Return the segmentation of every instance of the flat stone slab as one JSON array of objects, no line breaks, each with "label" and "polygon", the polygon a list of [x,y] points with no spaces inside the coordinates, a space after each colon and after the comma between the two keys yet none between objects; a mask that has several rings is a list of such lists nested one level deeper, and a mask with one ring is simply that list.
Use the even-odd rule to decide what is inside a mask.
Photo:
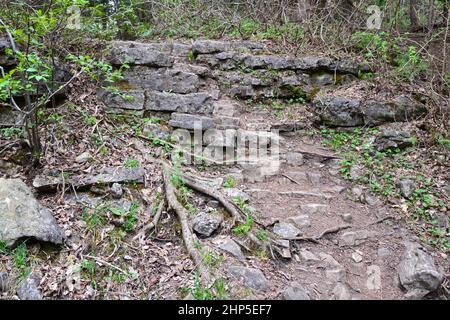
[{"label": "flat stone slab", "polygon": [[301,234],[301,231],[293,225],[294,224],[283,222],[279,222],[281,223],[276,223],[273,228],[273,232],[279,236],[283,238],[293,238]]},{"label": "flat stone slab", "polygon": [[112,43],[112,47],[110,55],[110,60],[112,64],[120,65],[126,63],[133,65],[142,65],[156,67],[171,67],[174,63],[174,58],[156,49],[153,44],[149,44],[131,41],[116,41]]},{"label": "flat stone slab", "polygon": [[237,259],[241,261],[245,261],[245,257],[240,247],[234,240],[230,238],[227,238],[219,242],[218,246],[221,250],[225,251],[236,257]]},{"label": "flat stone slab", "polygon": [[256,290],[265,291],[269,288],[269,284],[267,280],[261,270],[253,268],[248,267],[236,266],[232,266],[228,269],[230,273],[237,278],[242,279],[245,285],[250,288]]},{"label": "flat stone slab", "polygon": [[134,182],[139,183],[143,183],[144,179],[145,171],[143,168],[121,168],[109,167],[104,169],[98,175],[82,175],[65,178],[60,176],[56,177],[43,175],[37,175],[33,181],[33,187],[40,192],[45,192],[52,191],[64,183],[67,186],[71,186],[77,189],[86,188],[98,184],[128,183]]},{"label": "flat stone slab", "polygon": [[63,240],[63,234],[50,210],[41,205],[35,198],[30,189],[24,182],[19,179],[6,179],[0,178],[0,240],[5,242],[9,246],[13,246],[20,238],[34,238],[41,241],[50,242],[56,244],[61,244]]}]

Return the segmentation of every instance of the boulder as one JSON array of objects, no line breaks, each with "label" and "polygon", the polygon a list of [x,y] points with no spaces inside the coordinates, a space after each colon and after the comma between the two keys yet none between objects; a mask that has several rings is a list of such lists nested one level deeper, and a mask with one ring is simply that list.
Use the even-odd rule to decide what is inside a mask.
[{"label": "boulder", "polygon": [[310,297],[308,292],[307,291],[300,283],[296,282],[293,282],[283,291],[282,296],[283,300],[310,300]]},{"label": "boulder", "polygon": [[268,290],[269,284],[267,280],[261,270],[254,268],[238,266],[230,266],[228,270],[235,277],[243,280],[244,285],[252,289],[263,291]]},{"label": "boulder", "polygon": [[174,62],[174,58],[164,53],[157,51],[153,45],[144,43],[129,41],[114,41],[112,45],[110,56],[110,61],[112,64],[119,65],[126,63],[132,65],[141,65],[155,67],[171,67]]},{"label": "boulder", "polygon": [[22,282],[17,290],[17,293],[18,297],[22,300],[42,300],[42,294],[40,290],[39,289],[39,281],[40,283],[38,276],[33,273],[31,273],[26,279],[22,281]]},{"label": "boulder", "polygon": [[24,182],[19,179],[6,179],[0,178],[0,240],[5,242],[9,246],[13,246],[19,239],[31,237],[41,241],[49,242],[60,245],[63,241],[63,233],[52,214],[50,210],[41,205],[35,198],[30,189]]},{"label": "boulder", "polygon": [[364,125],[364,116],[362,112],[361,102],[356,99],[341,97],[318,97],[313,101],[314,105],[314,111],[317,112],[322,123],[329,126],[336,126],[351,127]]},{"label": "boulder", "polygon": [[204,237],[208,237],[212,235],[220,226],[223,220],[223,217],[219,215],[216,215],[202,212],[202,213],[197,214],[193,219],[193,230],[198,234]]},{"label": "boulder", "polygon": [[415,243],[409,242],[405,244],[406,248],[401,262],[398,267],[398,274],[401,286],[406,289],[406,297],[413,299],[421,299],[426,295],[437,290],[440,286],[444,279],[444,275],[440,272],[437,271],[432,256],[421,246]]},{"label": "boulder", "polygon": [[423,114],[426,110],[425,106],[404,96],[397,97],[388,101],[369,100],[367,102],[363,100],[344,97],[323,96],[313,99],[314,109],[323,124],[330,126],[341,127],[352,127],[365,125],[372,126],[392,122],[400,122],[412,120]]},{"label": "boulder", "polygon": [[402,149],[413,146],[413,139],[409,133],[404,131],[393,130],[387,129],[382,129],[379,134],[375,139],[374,144],[378,151],[384,151],[389,149],[393,149],[397,148]]}]

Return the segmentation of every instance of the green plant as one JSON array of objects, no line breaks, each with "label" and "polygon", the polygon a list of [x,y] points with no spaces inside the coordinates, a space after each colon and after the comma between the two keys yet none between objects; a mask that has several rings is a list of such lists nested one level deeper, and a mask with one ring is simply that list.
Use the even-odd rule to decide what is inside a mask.
[{"label": "green plant", "polygon": [[257,238],[261,241],[263,242],[267,242],[268,240],[268,236],[267,232],[263,229],[258,229],[256,233]]},{"label": "green plant", "polygon": [[254,222],[254,221],[251,210],[243,199],[239,197],[235,197],[234,199],[233,197],[233,201],[246,215],[246,221],[233,228],[233,232],[238,235],[243,236],[247,234],[252,229]]},{"label": "green plant", "polygon": [[27,247],[25,242],[23,242],[17,246],[12,252],[14,265],[17,270],[19,271],[20,277],[22,279],[26,277],[29,273],[29,268],[27,267],[28,255]]},{"label": "green plant", "polygon": [[205,265],[209,267],[216,267],[220,266],[221,262],[223,261],[223,257],[222,255],[215,252],[216,251],[209,250],[205,250],[207,251],[202,252],[202,260]]},{"label": "green plant", "polygon": [[82,214],[82,218],[83,220],[86,224],[87,229],[92,231],[97,229],[98,228],[102,225],[103,225],[104,221],[103,211],[104,205],[98,205],[91,209],[87,207],[83,208]]},{"label": "green plant", "polygon": [[182,288],[182,292],[186,294],[190,293],[195,300],[222,300],[227,299],[228,295],[225,284],[225,280],[222,278],[216,280],[211,288],[203,287],[197,274],[194,283],[194,288]]},{"label": "green plant", "polygon": [[127,158],[124,162],[124,167],[129,169],[133,169],[138,167],[139,165],[139,161],[137,159]]},{"label": "green plant", "polygon": [[226,188],[234,188],[236,186],[236,182],[234,178],[231,176],[227,176],[227,177],[223,185]]},{"label": "green plant", "polygon": [[6,242],[2,241],[0,241],[0,253],[5,254],[7,253],[7,247]]},{"label": "green plant", "polygon": [[81,267],[80,269],[82,278],[83,278],[90,281],[91,285],[93,285],[95,289],[96,285],[96,279],[97,267],[95,261],[87,259],[83,259],[81,263]]},{"label": "green plant", "polygon": [[128,210],[126,210],[122,207],[114,207],[106,206],[104,209],[112,213],[113,215],[123,219],[124,220],[123,227],[123,228],[125,232],[130,232],[134,230],[137,220],[137,215],[139,211],[139,206],[137,203],[133,202]]}]

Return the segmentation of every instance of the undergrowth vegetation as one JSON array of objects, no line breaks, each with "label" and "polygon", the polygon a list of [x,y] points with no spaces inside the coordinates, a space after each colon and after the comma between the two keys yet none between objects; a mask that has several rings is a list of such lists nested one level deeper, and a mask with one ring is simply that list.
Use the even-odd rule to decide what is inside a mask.
[{"label": "undergrowth vegetation", "polygon": [[[450,249],[450,244],[446,229],[438,226],[438,219],[447,219],[450,223],[450,218],[446,215],[450,202],[448,196],[442,189],[441,175],[430,171],[430,163],[437,160],[427,157],[422,158],[417,156],[425,151],[418,138],[413,136],[410,139],[410,147],[403,150],[399,148],[390,148],[381,151],[377,149],[374,139],[379,133],[378,129],[373,128],[365,129],[355,129],[350,132],[341,132],[331,129],[325,129],[320,130],[325,144],[336,150],[343,157],[340,161],[340,173],[344,179],[348,180],[358,185],[367,186],[371,192],[379,196],[392,206],[404,214],[410,225],[422,239],[442,250],[446,251]],[[414,186],[410,196],[402,195],[399,182],[406,179],[413,181]],[[448,152],[448,147],[444,145],[436,147],[444,154]]]}]

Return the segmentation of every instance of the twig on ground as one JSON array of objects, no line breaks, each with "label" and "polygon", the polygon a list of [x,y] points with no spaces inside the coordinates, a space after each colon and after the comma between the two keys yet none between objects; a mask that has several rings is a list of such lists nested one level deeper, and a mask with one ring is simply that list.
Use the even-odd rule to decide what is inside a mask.
[{"label": "twig on ground", "polygon": [[325,230],[320,234],[316,236],[310,237],[300,237],[288,238],[284,238],[284,240],[301,241],[311,241],[317,243],[318,243],[318,239],[319,240],[326,235],[331,233],[335,233],[345,229],[351,228],[351,225],[342,225],[334,227]]},{"label": "twig on ground", "polygon": [[157,211],[151,222],[142,229],[133,239],[133,241],[146,234],[147,234],[155,228],[156,228],[165,206],[165,201],[166,200],[162,199],[159,204]]}]

